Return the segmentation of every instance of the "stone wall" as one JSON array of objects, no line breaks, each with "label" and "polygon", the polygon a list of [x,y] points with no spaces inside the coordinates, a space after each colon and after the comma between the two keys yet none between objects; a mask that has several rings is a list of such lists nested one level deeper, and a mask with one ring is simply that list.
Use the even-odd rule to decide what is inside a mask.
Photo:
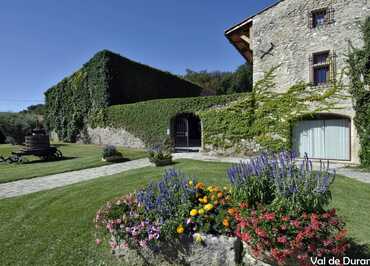
[{"label": "stone wall", "polygon": [[270,266],[270,265],[251,256],[248,248],[234,237],[203,235],[203,240],[201,243],[197,243],[191,239],[182,239],[181,241],[171,243],[171,241],[163,242],[154,250],[147,248],[134,249],[124,248],[122,249],[118,247],[112,250],[113,254],[119,257],[124,262],[130,265],[177,265],[200,266],[235,266],[239,265],[252,266]]},{"label": "stone wall", "polygon": [[[88,136],[87,137],[90,143],[94,144],[103,145],[112,145],[121,146],[129,148],[136,148],[141,149],[145,148],[145,143],[140,139],[123,129],[105,128],[93,128],[88,127],[87,132]],[[86,136],[83,138],[86,139]]]},{"label": "stone wall", "polygon": [[[359,25],[370,15],[370,0],[283,0],[279,4],[253,17],[252,38],[253,62],[254,71],[253,75],[254,81],[260,80],[266,71],[270,70],[272,66],[280,66],[276,73],[276,91],[282,92],[299,81],[310,82],[310,67],[309,58],[315,53],[325,51],[335,52],[336,56],[335,65],[337,80],[341,75],[346,65],[346,56],[349,46],[349,41],[355,48],[363,45],[362,36]],[[352,107],[352,99],[347,100],[341,103],[342,109],[333,111],[333,113],[344,115],[351,119],[351,163],[359,163],[358,152],[360,148],[357,132],[353,122],[355,113]],[[334,23],[313,28],[309,27],[309,13],[320,8],[332,8],[334,12]],[[261,59],[264,52],[270,48],[270,42],[275,45],[271,55],[267,55]],[[348,84],[348,78],[344,74],[343,79],[344,84]]]},{"label": "stone wall", "polygon": [[[253,62],[254,68],[253,75],[254,81],[261,79],[264,73],[272,67],[281,64],[280,68],[276,73],[277,90],[281,91],[300,81],[309,81],[309,57],[314,53],[325,51],[335,51],[337,56],[336,63],[336,68],[338,73],[342,71],[345,66],[346,53],[348,52],[348,41],[351,41],[356,48],[363,45],[362,37],[358,23],[363,22],[366,16],[370,15],[370,0],[284,0],[275,6],[258,15],[253,18],[252,37]],[[314,10],[331,7],[334,11],[334,23],[314,28],[309,28],[309,13]],[[267,55],[261,60],[262,52],[269,50],[271,41],[275,46],[271,55]]]}]

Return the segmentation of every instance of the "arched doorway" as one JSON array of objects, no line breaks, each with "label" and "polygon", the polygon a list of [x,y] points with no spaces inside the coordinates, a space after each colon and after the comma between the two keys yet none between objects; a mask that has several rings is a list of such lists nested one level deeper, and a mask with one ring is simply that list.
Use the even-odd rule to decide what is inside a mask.
[{"label": "arched doorway", "polygon": [[351,160],[350,154],[351,152],[351,134],[350,130],[351,120],[347,117],[335,114],[318,114],[316,116],[301,120],[296,123],[293,129],[293,148],[301,158],[306,152],[310,158],[319,159],[346,160],[346,161]]},{"label": "arched doorway", "polygon": [[201,121],[198,116],[191,113],[184,113],[178,115],[173,119],[172,126],[172,133],[173,131],[172,137],[174,141],[175,147],[177,149],[187,149],[192,148],[192,150],[198,150],[201,146]]}]

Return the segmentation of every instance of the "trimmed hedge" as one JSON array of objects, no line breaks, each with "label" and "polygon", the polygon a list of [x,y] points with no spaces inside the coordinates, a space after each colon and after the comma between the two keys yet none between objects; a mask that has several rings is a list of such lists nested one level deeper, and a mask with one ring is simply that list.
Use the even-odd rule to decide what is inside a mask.
[{"label": "trimmed hedge", "polygon": [[211,96],[205,97],[183,98],[170,99],[152,100],[138,103],[113,106],[106,108],[104,114],[103,118],[100,122],[95,124],[95,126],[118,128],[122,128],[144,141],[148,145],[156,144],[162,142],[167,136],[167,130],[170,126],[171,120],[173,118],[178,114],[185,113],[198,113],[209,109],[213,107],[222,106],[226,105],[228,103],[236,100],[245,94],[231,94],[233,95]]},{"label": "trimmed hedge", "polygon": [[98,53],[86,64],[79,70],[69,77],[64,79],[58,84],[50,89],[45,93],[46,99],[46,123],[49,129],[56,130],[61,140],[74,142],[86,124],[90,123],[99,116],[104,108],[113,105],[130,103],[152,99],[199,96],[201,94],[202,88],[167,72],[164,72],[130,60],[112,52],[105,50]]}]

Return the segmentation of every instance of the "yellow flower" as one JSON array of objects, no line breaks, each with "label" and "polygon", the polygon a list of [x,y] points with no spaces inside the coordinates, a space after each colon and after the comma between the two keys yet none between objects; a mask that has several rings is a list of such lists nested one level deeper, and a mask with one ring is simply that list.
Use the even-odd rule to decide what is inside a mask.
[{"label": "yellow flower", "polygon": [[208,211],[212,210],[213,209],[213,205],[209,203],[210,204],[206,204],[204,207],[205,210]]},{"label": "yellow flower", "polygon": [[227,229],[230,225],[228,219],[225,218],[223,221],[223,224]]},{"label": "yellow flower", "polygon": [[205,213],[204,209],[201,209],[198,211],[199,215],[203,215]]},{"label": "yellow flower", "polygon": [[213,188],[213,186],[210,186],[206,189],[211,192],[212,192]]},{"label": "yellow flower", "polygon": [[191,217],[192,216],[196,216],[198,213],[199,212],[195,209],[192,209],[190,212]]},{"label": "yellow flower", "polygon": [[176,230],[178,234],[180,234],[184,233],[184,229],[185,230],[183,226],[184,225],[179,225]]},{"label": "yellow flower", "polygon": [[204,195],[202,203],[206,204],[207,202],[208,204],[208,199],[206,195],[205,197]]},{"label": "yellow flower", "polygon": [[194,240],[199,243],[200,242],[204,241],[203,240],[203,238],[201,234],[197,233],[196,232],[193,236]]},{"label": "yellow flower", "polygon": [[190,187],[191,186],[193,186],[193,181],[191,179],[189,182]]}]

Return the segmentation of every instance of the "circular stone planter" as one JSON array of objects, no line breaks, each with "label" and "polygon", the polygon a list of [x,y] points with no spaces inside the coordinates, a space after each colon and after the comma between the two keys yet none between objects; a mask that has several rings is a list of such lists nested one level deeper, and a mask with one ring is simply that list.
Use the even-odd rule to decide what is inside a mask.
[{"label": "circular stone planter", "polygon": [[148,248],[132,249],[127,248],[123,249],[117,248],[112,250],[113,254],[117,256],[130,265],[184,265],[205,266],[212,265],[227,266],[246,265],[269,266],[269,265],[259,261],[250,256],[247,249],[243,251],[243,246],[240,241],[235,237],[203,235],[203,240],[200,244],[190,239],[182,239],[177,242],[160,242],[158,250],[152,250]]}]

